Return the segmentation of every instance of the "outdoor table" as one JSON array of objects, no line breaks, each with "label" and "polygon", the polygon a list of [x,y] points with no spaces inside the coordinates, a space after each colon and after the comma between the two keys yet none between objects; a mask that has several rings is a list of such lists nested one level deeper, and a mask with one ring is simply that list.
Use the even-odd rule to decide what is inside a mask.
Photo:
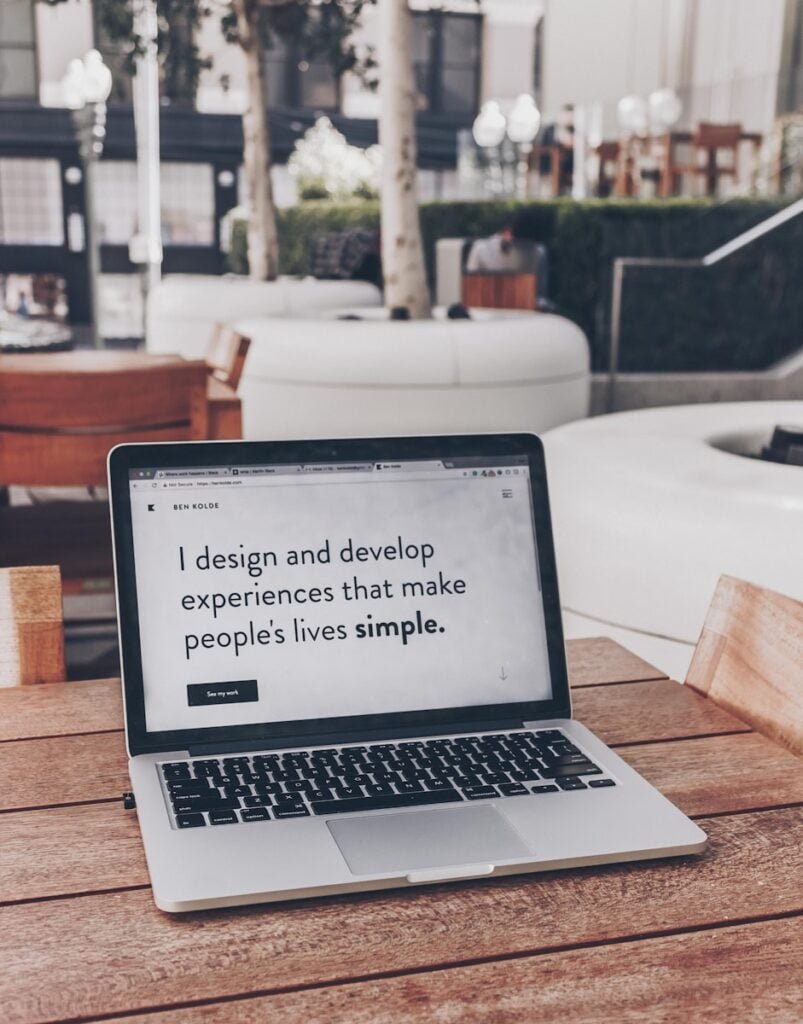
[{"label": "outdoor table", "polygon": [[343,896],[170,916],[153,904],[134,811],[124,811],[119,795],[128,788],[118,679],[0,690],[0,1001],[3,1023],[102,1019],[154,1024],[264,1022],[561,1021],[799,1021],[803,1016],[803,777],[800,761],[712,703],[606,639],[572,641],[568,648],[575,714],[703,827],[711,839],[703,856]]},{"label": "outdoor table", "polygon": [[64,325],[46,320],[28,319],[17,316],[0,316],[0,354],[62,352],[72,350],[74,346],[71,330]]}]

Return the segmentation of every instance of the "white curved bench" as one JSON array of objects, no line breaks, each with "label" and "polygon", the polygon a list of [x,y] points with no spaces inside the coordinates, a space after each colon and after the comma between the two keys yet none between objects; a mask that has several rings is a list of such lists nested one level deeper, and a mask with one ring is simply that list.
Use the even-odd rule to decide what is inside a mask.
[{"label": "white curved bench", "polygon": [[766,442],[777,423],[803,424],[803,401],[735,403],[664,408],[614,414],[564,426],[545,435],[545,442],[562,602],[568,635],[608,634],[682,680],[719,575],[728,573],[803,600],[803,468],[762,462],[718,449],[708,442],[716,440],[737,451],[745,438]]},{"label": "white curved bench", "polygon": [[149,293],[146,320],[147,349],[159,353],[177,353],[188,358],[202,358],[216,322],[230,323],[244,317],[289,317],[315,315],[315,311],[358,306],[373,307],[381,305],[382,295],[377,287],[367,282],[281,277],[275,281],[260,282],[237,276],[169,275]]},{"label": "white curved bench", "polygon": [[588,342],[574,323],[553,315],[477,310],[472,320],[389,321],[372,318],[360,321],[240,319],[234,326],[253,339],[240,387],[243,404],[245,436],[250,439],[343,436],[474,431],[539,431],[587,415],[590,383]]}]

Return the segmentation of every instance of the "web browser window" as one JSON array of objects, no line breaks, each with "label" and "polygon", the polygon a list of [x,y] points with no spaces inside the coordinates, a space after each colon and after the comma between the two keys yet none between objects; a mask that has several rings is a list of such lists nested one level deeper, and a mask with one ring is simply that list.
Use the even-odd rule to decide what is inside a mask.
[{"label": "web browser window", "polygon": [[130,491],[147,729],[157,731],[387,713],[550,699],[551,692],[527,458],[476,459],[139,469],[130,471]]}]

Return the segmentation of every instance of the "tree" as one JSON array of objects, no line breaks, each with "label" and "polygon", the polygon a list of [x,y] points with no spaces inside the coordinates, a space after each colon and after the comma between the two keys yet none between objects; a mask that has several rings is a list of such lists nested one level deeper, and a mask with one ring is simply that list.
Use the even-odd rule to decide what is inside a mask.
[{"label": "tree", "polygon": [[425,271],[419,219],[416,183],[417,159],[415,127],[416,92],[412,64],[412,21],[407,0],[379,0],[380,111],[379,140],[383,150],[383,167],[381,197],[382,258],[386,307],[406,308],[412,318],[427,318],[431,314]]},{"label": "tree", "polygon": [[[249,205],[248,246],[250,277],[267,281],[278,274],[278,239],[270,175],[271,157],[268,115],[269,101],[262,54],[271,37],[294,42],[301,56],[309,59],[322,55],[330,61],[337,76],[350,71],[366,76],[375,65],[370,53],[359,56],[350,38],[365,6],[376,0],[342,0],[319,2],[315,0],[157,0],[161,73],[164,87],[182,87],[181,99],[192,99],[202,70],[211,66],[195,44],[194,31],[205,17],[220,16],[225,39],[241,47],[245,59],[248,105],[243,115],[244,160]],[[127,49],[126,69],[135,74],[135,57],[141,46],[134,29],[132,0],[94,0],[100,24],[107,39]],[[43,0],[53,6],[66,0]]]}]

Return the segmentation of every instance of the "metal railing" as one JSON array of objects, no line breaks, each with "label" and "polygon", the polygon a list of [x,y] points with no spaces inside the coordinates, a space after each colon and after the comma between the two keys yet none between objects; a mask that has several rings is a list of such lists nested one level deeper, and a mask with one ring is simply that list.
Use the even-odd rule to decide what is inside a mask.
[{"label": "metal railing", "polygon": [[614,259],[612,293],[608,377],[608,412],[614,412],[621,341],[622,296],[625,271],[627,267],[662,267],[709,268],[714,266],[803,213],[803,197],[791,203],[778,212],[704,256],[696,258],[648,257],[618,257]]}]

